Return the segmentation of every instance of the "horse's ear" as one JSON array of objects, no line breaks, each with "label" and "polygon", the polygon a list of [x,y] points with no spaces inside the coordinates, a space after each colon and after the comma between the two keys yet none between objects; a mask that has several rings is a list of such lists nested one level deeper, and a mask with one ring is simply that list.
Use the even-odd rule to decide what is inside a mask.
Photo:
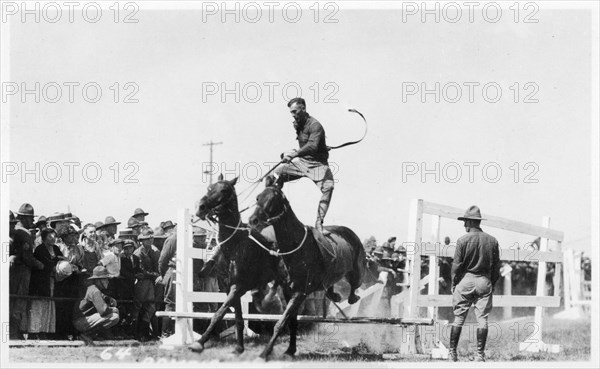
[{"label": "horse's ear", "polygon": [[237,177],[232,180],[228,182],[233,186],[236,184],[239,177]]},{"label": "horse's ear", "polygon": [[271,175],[270,175],[266,177],[265,182],[265,187],[268,187],[273,186],[273,185],[276,181],[275,177]]},{"label": "horse's ear", "polygon": [[219,173],[218,181],[223,181],[224,178],[222,172],[220,175]]}]

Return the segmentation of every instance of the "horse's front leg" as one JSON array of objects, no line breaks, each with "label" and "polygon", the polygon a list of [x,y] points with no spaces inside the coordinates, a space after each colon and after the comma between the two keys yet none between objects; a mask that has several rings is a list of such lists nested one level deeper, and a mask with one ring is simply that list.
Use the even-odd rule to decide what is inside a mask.
[{"label": "horse's front leg", "polygon": [[229,293],[226,299],[219,309],[215,312],[208,327],[199,340],[190,345],[188,348],[193,351],[198,352],[202,352],[204,348],[204,343],[208,340],[216,325],[222,320],[228,309],[234,302],[236,299],[239,303],[242,291],[239,290],[236,285],[232,285]]},{"label": "horse's front leg", "polygon": [[[293,295],[286,308],[282,316],[276,324],[274,328],[274,332],[269,342],[264,350],[261,354],[260,357],[266,360],[272,351],[275,343],[283,328],[288,322],[292,316],[296,321],[296,327],[297,329],[297,315],[298,309],[300,305],[306,298],[306,293],[297,291]],[[296,331],[295,327],[292,335],[292,327],[290,327],[290,347],[292,344],[292,338],[293,336],[294,354],[295,350]]]},{"label": "horse's front leg", "polygon": [[290,315],[289,322],[289,329],[290,339],[288,348],[285,352],[284,355],[294,356],[296,352],[296,348],[297,330],[298,327],[297,310],[296,313]]},{"label": "horse's front leg", "polygon": [[241,354],[244,350],[244,322],[242,312],[241,300],[242,299],[238,298],[233,301],[233,306],[235,310],[235,316],[236,332],[237,344],[234,353]]}]

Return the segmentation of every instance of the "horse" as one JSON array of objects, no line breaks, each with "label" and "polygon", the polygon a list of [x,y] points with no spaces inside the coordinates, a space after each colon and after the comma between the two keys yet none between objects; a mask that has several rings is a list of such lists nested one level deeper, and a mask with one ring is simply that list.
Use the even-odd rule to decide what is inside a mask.
[{"label": "horse", "polygon": [[[259,248],[249,237],[250,233],[246,224],[242,223],[240,214],[238,210],[237,195],[234,187],[237,181],[237,177],[230,181],[224,180],[221,173],[217,182],[209,187],[206,195],[200,200],[196,215],[203,220],[209,219],[218,222],[219,230],[220,254],[231,263],[230,290],[226,299],[213,316],[208,327],[199,340],[191,344],[188,348],[193,351],[201,353],[204,349],[204,345],[217,325],[223,318],[230,306],[234,307],[237,342],[234,353],[241,354],[244,350],[244,341],[243,337],[244,321],[242,315],[241,302],[240,298],[248,291],[257,288],[261,288],[273,280],[284,287],[285,281],[285,274],[280,270],[279,258],[272,255]],[[254,231],[251,236],[262,244],[270,244],[259,232]]]},{"label": "horse", "polygon": [[285,355],[293,356],[296,351],[297,317],[299,307],[308,294],[321,290],[332,292],[333,284],[345,277],[349,283],[351,288],[348,302],[352,304],[358,301],[360,297],[356,295],[355,290],[360,287],[366,266],[366,258],[364,249],[360,239],[351,229],[343,226],[328,226],[324,228],[330,232],[329,236],[333,241],[333,247],[336,255],[336,261],[332,267],[325,262],[317,239],[322,237],[315,234],[313,228],[306,226],[299,221],[282,191],[280,186],[274,185],[273,179],[267,179],[267,186],[258,196],[255,210],[249,221],[251,228],[260,231],[269,226],[273,226],[277,244],[290,278],[291,297],[282,316],[276,324],[271,338],[260,357],[266,360],[272,351],[276,340],[281,333],[283,327],[289,325],[290,343]]}]

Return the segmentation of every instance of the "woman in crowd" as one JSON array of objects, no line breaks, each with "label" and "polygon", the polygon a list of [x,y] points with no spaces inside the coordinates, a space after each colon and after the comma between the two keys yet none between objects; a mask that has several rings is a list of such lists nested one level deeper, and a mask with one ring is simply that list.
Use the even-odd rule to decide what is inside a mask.
[{"label": "woman in crowd", "polygon": [[[57,263],[64,258],[59,248],[55,245],[56,237],[56,231],[51,228],[46,228],[41,231],[41,245],[34,250],[34,257],[40,261],[45,267],[41,270],[32,269],[29,293],[31,295],[49,297],[53,297],[54,293],[55,269]],[[54,334],[56,325],[56,313],[55,302],[51,300],[42,299],[38,300],[31,300],[29,312],[29,327],[28,332],[38,334],[40,338],[45,339],[47,333]]]}]

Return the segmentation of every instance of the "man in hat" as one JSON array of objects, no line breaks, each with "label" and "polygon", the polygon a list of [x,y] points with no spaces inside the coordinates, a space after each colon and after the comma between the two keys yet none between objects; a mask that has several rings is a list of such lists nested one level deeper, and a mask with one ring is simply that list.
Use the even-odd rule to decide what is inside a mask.
[{"label": "man in hat", "polygon": [[[34,208],[29,204],[24,202],[16,213],[16,223],[12,235],[13,242],[9,244],[9,293],[16,295],[28,295],[32,269],[41,270],[45,267],[43,264],[33,256],[34,242],[34,238],[29,230],[33,227],[34,217]],[[28,331],[28,319],[27,300],[11,298],[9,302],[9,334],[11,339],[15,339],[22,338],[22,334]]]},{"label": "man in hat", "polygon": [[93,334],[106,331],[116,325],[119,321],[119,312],[115,299],[103,294],[102,291],[107,289],[109,274],[105,267],[101,266],[97,266],[93,270],[92,276],[88,278],[88,286],[84,298],[76,305],[73,315],[73,325],[78,332],[81,339],[88,345],[93,344]]},{"label": "man in hat", "polygon": [[141,222],[144,222],[147,215],[150,213],[144,212],[144,210],[140,208],[136,208],[138,209],[135,209],[134,214],[131,216]]},{"label": "man in hat", "polygon": [[[138,256],[134,255],[134,251],[136,246],[133,240],[129,239],[125,239],[123,242],[123,252],[120,256],[120,278],[118,279],[119,283],[119,296],[126,296],[129,300],[133,295],[135,300],[134,289],[136,279],[144,277],[140,265],[140,260]],[[136,303],[135,304],[124,305],[122,308],[123,311],[122,316],[124,320],[122,325],[132,335],[137,335],[136,331],[140,305]]]},{"label": "man in hat", "polygon": [[166,220],[168,221],[161,222],[161,227],[163,231],[163,235],[169,236],[173,234],[175,232],[175,228],[177,224],[178,223],[174,223],[170,220]]},{"label": "man in hat", "polygon": [[41,236],[41,232],[45,229],[47,228],[47,218],[43,215],[38,218],[38,219],[34,224],[37,229],[37,233],[34,244],[34,249],[42,243]]},{"label": "man in hat", "polygon": [[50,227],[56,230],[59,235],[62,233],[63,228],[65,228],[70,225],[70,220],[66,219],[64,213],[60,213],[56,212],[49,217],[48,218],[48,223]]},{"label": "man in hat", "polygon": [[[159,272],[163,280],[164,288],[164,295],[165,311],[175,311],[175,291],[176,261],[177,237],[177,233],[173,231],[175,226],[170,220],[163,223],[163,230],[167,225],[167,230],[169,234],[162,248],[159,259]],[[174,320],[168,319],[163,319],[164,335],[170,335],[174,333]]]},{"label": "man in hat", "polygon": [[111,216],[107,216],[102,226],[101,227],[97,227],[97,229],[105,230],[109,235],[111,240],[113,240],[117,238],[116,236],[117,232],[117,226],[122,223],[118,222],[117,222],[115,218]]},{"label": "man in hat", "polygon": [[483,219],[479,208],[475,205],[467,209],[463,217],[457,219],[463,221],[467,234],[458,239],[451,271],[452,279],[453,307],[455,319],[451,329],[450,344],[450,357],[451,361],[457,361],[457,347],[464,322],[470,308],[473,304],[478,323],[477,334],[477,361],[485,361],[484,353],[488,331],[488,315],[492,308],[492,299],[493,287],[500,276],[500,254],[498,242],[494,237],[482,231],[480,224]]},{"label": "man in hat", "polygon": [[277,182],[280,187],[286,182],[291,181],[304,177],[311,179],[321,190],[322,196],[318,206],[315,228],[325,235],[330,233],[323,229],[323,222],[331,200],[334,187],[334,180],[333,175],[328,165],[329,152],[326,143],[325,132],[321,123],[307,113],[305,99],[298,97],[290,100],[287,105],[294,119],[293,125],[296,132],[299,149],[288,152],[282,154],[282,159],[286,163],[276,168],[275,173],[278,177]]},{"label": "man in hat", "polygon": [[141,221],[136,218],[132,216],[132,217],[129,218],[128,223],[128,228],[130,228],[135,236],[138,236],[140,231],[141,227],[146,226],[149,224],[145,221]]},{"label": "man in hat", "polygon": [[[134,300],[140,312],[140,316],[138,320],[138,327],[136,330],[136,338],[143,341],[147,340],[150,336],[150,324],[156,310],[155,299],[155,284],[160,281],[160,275],[158,271],[158,267],[159,253],[152,248],[153,244],[153,231],[149,226],[142,227],[138,236],[138,241],[142,244],[134,253],[140,260],[140,265],[142,276],[135,285],[134,292]],[[154,331],[152,335],[157,336],[158,332]]]}]

